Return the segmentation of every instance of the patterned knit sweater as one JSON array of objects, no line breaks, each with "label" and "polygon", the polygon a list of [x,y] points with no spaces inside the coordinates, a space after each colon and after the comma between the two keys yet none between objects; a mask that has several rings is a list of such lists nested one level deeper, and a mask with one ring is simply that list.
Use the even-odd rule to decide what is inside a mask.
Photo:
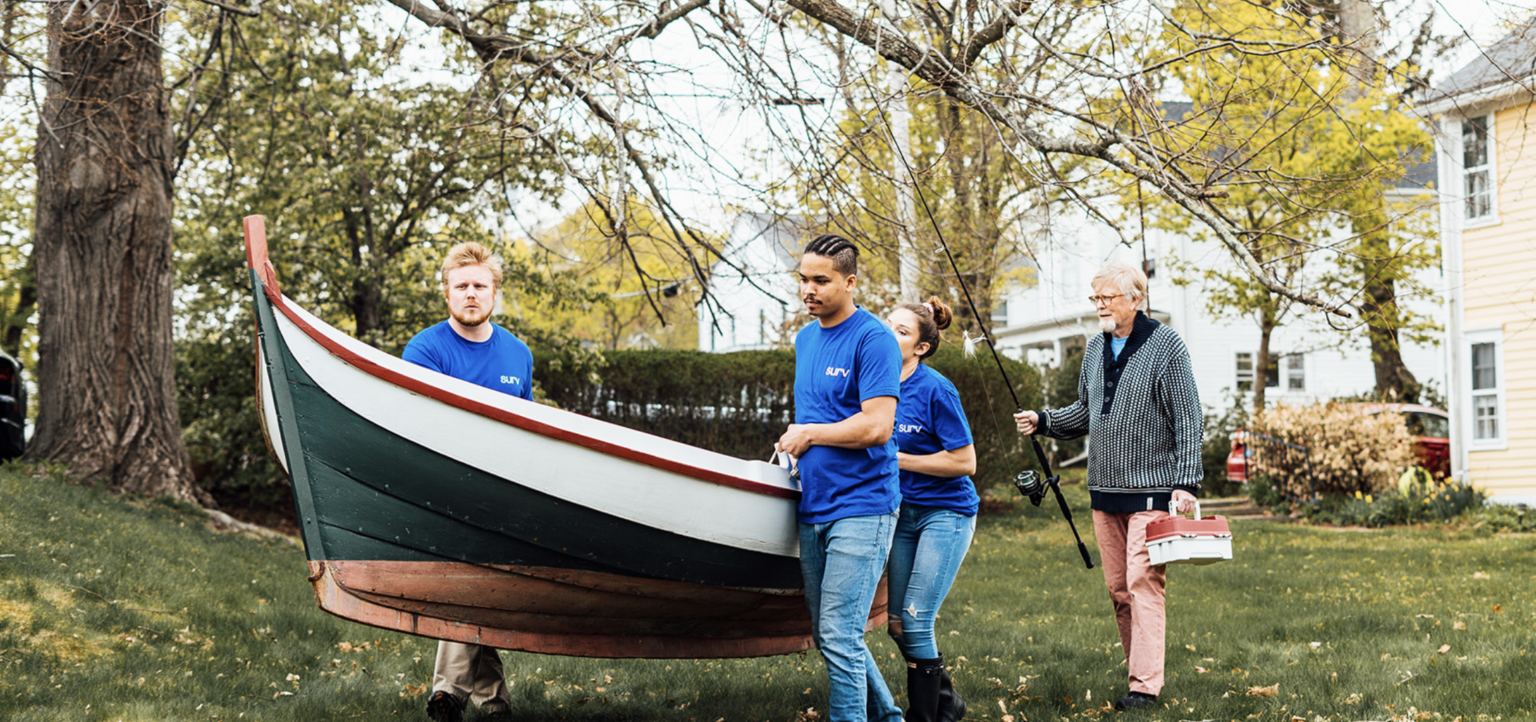
[{"label": "patterned knit sweater", "polygon": [[1078,400],[1065,408],[1040,412],[1042,434],[1059,439],[1073,439],[1089,434],[1088,482],[1094,510],[1117,512],[1166,510],[1174,488],[1197,492],[1203,476],[1202,459],[1203,414],[1187,348],[1179,336],[1167,327],[1138,312],[1131,334],[1117,361],[1111,352],[1108,332],[1091,338],[1084,353]]}]

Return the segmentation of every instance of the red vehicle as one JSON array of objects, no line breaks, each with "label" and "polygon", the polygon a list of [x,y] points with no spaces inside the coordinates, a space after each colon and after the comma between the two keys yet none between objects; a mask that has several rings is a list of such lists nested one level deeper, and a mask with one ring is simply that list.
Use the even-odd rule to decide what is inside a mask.
[{"label": "red vehicle", "polygon": [[[1450,474],[1449,419],[1445,411],[1426,406],[1410,404],[1383,404],[1364,404],[1364,409],[1369,413],[1391,411],[1403,414],[1405,426],[1413,439],[1412,444],[1419,465],[1430,472],[1437,479],[1447,478]],[[1249,436],[1252,432],[1240,430],[1232,434],[1232,450],[1227,460],[1227,479],[1232,482],[1246,482],[1248,477]]]}]

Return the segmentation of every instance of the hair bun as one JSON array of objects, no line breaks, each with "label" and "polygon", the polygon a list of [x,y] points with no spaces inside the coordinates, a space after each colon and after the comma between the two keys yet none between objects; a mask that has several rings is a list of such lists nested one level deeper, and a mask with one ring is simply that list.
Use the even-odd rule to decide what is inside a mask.
[{"label": "hair bun", "polygon": [[942,331],[948,328],[951,324],[953,317],[953,312],[949,306],[936,296],[931,296],[925,304],[930,308],[934,322],[938,329]]}]

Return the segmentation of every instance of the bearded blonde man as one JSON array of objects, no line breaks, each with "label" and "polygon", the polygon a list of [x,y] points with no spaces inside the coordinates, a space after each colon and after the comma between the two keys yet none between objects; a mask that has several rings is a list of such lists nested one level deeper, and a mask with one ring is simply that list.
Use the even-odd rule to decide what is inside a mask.
[{"label": "bearded blonde man", "polygon": [[[450,318],[418,333],[407,345],[402,359],[471,383],[525,399],[532,399],[532,355],[527,345],[510,332],[490,321],[502,279],[502,270],[489,250],[479,243],[469,242],[455,245],[445,257],[440,275]],[[437,653],[432,690],[427,705],[427,715],[438,722],[460,722],[468,701],[477,703],[490,719],[509,719],[511,701],[501,660],[496,649],[479,645],[440,641]]]}]

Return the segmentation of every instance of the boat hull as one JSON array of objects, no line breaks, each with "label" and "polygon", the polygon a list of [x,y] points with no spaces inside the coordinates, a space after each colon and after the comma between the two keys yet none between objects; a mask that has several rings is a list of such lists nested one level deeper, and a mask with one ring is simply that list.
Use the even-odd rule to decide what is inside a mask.
[{"label": "boat hull", "polygon": [[[310,563],[318,604],[328,612],[364,624],[429,637],[507,649],[573,656],[623,658],[692,658],[753,657],[801,652],[813,646],[802,592],[772,594],[558,569],[432,562],[316,561]],[[883,615],[886,594],[882,584],[874,606]]]},{"label": "boat hull", "polygon": [[[797,652],[813,646],[799,569],[794,509],[799,493],[782,468],[736,459],[494,392],[406,363],[351,339],[294,306],[278,290],[258,218],[246,225],[259,337],[261,417],[272,447],[289,473],[318,603],[333,614],[368,625],[441,639],[540,653],[602,657],[745,657]],[[866,628],[884,623],[883,587]]]}]

